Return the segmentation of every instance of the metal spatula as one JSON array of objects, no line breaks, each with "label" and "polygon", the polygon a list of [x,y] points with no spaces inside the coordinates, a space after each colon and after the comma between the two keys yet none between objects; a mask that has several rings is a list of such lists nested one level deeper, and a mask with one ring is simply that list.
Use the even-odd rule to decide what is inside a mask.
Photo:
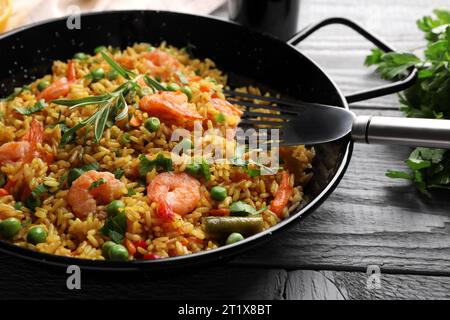
[{"label": "metal spatula", "polygon": [[[230,102],[246,107],[240,124],[241,128],[253,127],[276,128],[280,129],[280,145],[297,145],[301,144],[310,145],[334,141],[349,135],[356,142],[432,147],[450,149],[450,120],[371,116],[357,116],[352,112],[345,109],[333,106],[314,103],[282,100],[274,98],[226,90],[225,92]],[[255,98],[261,102],[254,103]]]}]

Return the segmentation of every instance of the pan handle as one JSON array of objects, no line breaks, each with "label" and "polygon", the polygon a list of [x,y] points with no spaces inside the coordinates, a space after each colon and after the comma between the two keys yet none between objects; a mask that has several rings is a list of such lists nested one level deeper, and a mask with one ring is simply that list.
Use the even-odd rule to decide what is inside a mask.
[{"label": "pan handle", "polygon": [[351,136],[355,142],[360,142],[380,144],[406,145],[415,147],[419,146],[424,147],[450,149],[450,120],[415,118],[408,118],[373,116],[357,116],[353,124]]},{"label": "pan handle", "polygon": [[[309,26],[299,32],[286,42],[289,44],[295,46],[303,40],[322,27],[333,24],[341,24],[349,27],[357,32],[380,49],[386,52],[394,52],[393,48],[377,37],[366,30],[358,24],[348,19],[340,17],[331,17]],[[412,67],[409,74],[405,79],[371,89],[350,94],[346,96],[346,100],[351,103],[378,97],[399,92],[408,88],[415,82],[417,75],[417,69]]]}]

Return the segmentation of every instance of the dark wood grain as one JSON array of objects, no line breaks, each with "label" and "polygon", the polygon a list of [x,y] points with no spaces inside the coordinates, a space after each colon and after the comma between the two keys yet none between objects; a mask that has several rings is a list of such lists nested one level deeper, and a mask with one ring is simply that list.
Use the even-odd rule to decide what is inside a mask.
[{"label": "dark wood grain", "polygon": [[287,277],[287,271],[279,269],[240,268],[227,266],[217,267],[204,266],[168,272],[149,273],[141,272],[123,272],[119,273],[105,272],[81,271],[81,290],[68,290],[66,284],[68,275],[63,268],[40,265],[2,255],[0,259],[0,300],[7,299],[59,299],[68,297],[78,299],[162,299],[166,300],[175,299],[179,300],[214,299],[259,299],[276,300],[283,299],[284,290]]},{"label": "dark wood grain", "polygon": [[368,275],[364,273],[352,272],[316,271],[293,271],[288,273],[284,298],[290,300],[313,300],[317,299],[336,300],[358,300],[367,299],[374,300],[385,299],[389,300],[416,299],[420,300],[439,299],[450,299],[450,278],[446,277],[421,276],[407,275],[392,275],[380,274],[380,287],[368,287],[367,283],[368,279]]},{"label": "dark wood grain", "polygon": [[281,269],[271,269],[224,266],[191,268],[176,272],[147,273],[143,272],[126,272],[118,273],[81,271],[81,290],[68,290],[66,284],[67,276],[65,269],[27,263],[20,260],[1,257],[0,262],[4,280],[0,282],[0,299],[59,299],[69,297],[73,299],[140,299],[163,300],[212,300],[221,299],[306,300],[324,299],[329,300],[374,299],[450,299],[450,277],[381,274],[381,289],[367,289],[368,275],[362,272],[345,272],[300,270],[288,271]]}]

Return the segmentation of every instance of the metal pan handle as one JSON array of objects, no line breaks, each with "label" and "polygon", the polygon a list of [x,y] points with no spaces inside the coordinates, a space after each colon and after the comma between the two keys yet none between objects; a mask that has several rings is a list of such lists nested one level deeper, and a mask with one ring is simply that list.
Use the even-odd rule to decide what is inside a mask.
[{"label": "metal pan handle", "polygon": [[450,120],[433,119],[413,118],[386,117],[376,116],[357,116],[353,124],[351,136],[353,140],[357,142],[415,146],[450,149]]},{"label": "metal pan handle", "polygon": [[[289,44],[295,46],[303,40],[322,27],[333,24],[341,24],[349,27],[357,32],[380,49],[386,52],[394,52],[393,48],[377,37],[366,30],[358,24],[348,19],[339,17],[331,17],[309,26],[299,32],[286,42]],[[396,93],[408,88],[415,82],[417,75],[417,69],[412,67],[409,74],[405,79],[371,89],[350,94],[346,96],[347,101],[351,103]]]}]

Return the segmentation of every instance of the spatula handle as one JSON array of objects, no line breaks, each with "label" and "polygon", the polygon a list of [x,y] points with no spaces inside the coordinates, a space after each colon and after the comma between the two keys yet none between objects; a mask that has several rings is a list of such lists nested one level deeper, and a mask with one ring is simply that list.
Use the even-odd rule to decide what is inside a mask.
[{"label": "spatula handle", "polygon": [[352,139],[356,142],[361,142],[377,144],[385,144],[404,145],[450,149],[450,120],[429,119],[415,118],[386,117],[376,116],[357,116],[352,127]]}]

